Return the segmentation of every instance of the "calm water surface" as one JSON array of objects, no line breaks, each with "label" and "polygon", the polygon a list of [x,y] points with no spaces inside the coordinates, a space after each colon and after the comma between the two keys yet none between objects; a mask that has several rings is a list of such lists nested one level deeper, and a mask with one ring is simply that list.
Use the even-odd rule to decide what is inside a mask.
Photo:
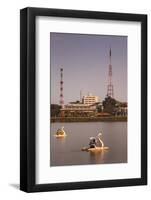
[{"label": "calm water surface", "polygon": [[[92,164],[115,163],[123,163],[127,162],[127,122],[88,122],[90,123],[84,122],[77,123],[51,123],[50,152],[50,165],[53,166],[75,165]],[[102,139],[105,145],[109,147],[109,151],[104,151],[101,153],[92,153],[84,151],[81,151],[81,148],[88,146],[89,142],[89,138],[93,136],[97,136],[100,131],[102,134]],[[56,133],[57,129],[62,127],[64,125],[64,129],[68,137],[62,138],[55,138],[54,135]]]}]

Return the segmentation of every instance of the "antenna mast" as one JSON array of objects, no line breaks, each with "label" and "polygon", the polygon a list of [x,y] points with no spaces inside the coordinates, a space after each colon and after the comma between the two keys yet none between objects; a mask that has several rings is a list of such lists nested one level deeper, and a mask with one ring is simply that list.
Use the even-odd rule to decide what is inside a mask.
[{"label": "antenna mast", "polygon": [[107,92],[107,96],[114,98],[112,97],[114,97],[114,93],[112,81],[112,71],[111,56],[111,49],[110,47],[109,56],[109,64],[108,79]]},{"label": "antenna mast", "polygon": [[64,102],[63,89],[63,68],[60,68],[60,105],[62,109],[64,106]]}]

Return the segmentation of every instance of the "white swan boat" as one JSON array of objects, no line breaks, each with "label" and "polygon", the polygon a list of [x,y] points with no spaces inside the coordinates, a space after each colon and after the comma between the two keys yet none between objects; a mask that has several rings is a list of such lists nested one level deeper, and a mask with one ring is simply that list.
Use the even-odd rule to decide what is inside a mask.
[{"label": "white swan boat", "polygon": [[64,129],[63,125],[60,130],[59,128],[54,136],[57,138],[63,138],[67,136],[67,135],[64,130]]},{"label": "white swan boat", "polygon": [[[105,147],[103,142],[100,138],[100,136],[103,134],[99,133],[96,139],[98,140],[96,141],[99,141],[101,145],[102,146],[97,146],[95,145],[91,147],[84,147],[83,146],[82,151],[92,152],[93,153],[97,153],[101,152],[105,150],[108,150],[110,148],[106,146]],[[90,140],[93,139],[93,140],[96,138],[92,137],[91,136]],[[91,145],[91,142],[90,143]]]}]

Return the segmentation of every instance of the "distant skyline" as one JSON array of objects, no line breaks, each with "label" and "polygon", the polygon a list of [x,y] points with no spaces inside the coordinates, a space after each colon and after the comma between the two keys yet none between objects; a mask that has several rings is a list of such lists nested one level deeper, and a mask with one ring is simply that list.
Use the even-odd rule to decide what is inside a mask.
[{"label": "distant skyline", "polygon": [[120,101],[127,101],[127,36],[96,35],[84,34],[62,33],[50,33],[50,67],[51,79],[50,83],[51,87],[51,104],[59,104],[60,92],[60,68],[63,68],[64,90],[64,100],[65,104],[74,101],[80,100],[80,90],[83,96],[89,93],[100,97],[101,101],[106,97],[107,91],[108,77],[109,55],[110,47],[112,52],[112,67],[113,75],[112,80],[114,87],[114,98]]}]

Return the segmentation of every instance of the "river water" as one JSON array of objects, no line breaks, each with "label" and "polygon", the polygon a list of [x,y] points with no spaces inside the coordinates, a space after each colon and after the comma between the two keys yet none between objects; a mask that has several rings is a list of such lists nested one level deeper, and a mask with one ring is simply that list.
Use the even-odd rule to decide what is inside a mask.
[{"label": "river water", "polygon": [[[51,123],[51,127],[50,148],[50,166],[55,166],[76,165],[92,164],[115,163],[127,163],[127,122],[79,122],[77,123]],[[84,151],[80,151],[82,147],[88,147],[89,142],[89,138],[93,136],[97,136],[99,132],[103,133],[101,138],[106,146],[109,147],[109,150],[103,151],[100,153],[92,153]],[[64,129],[68,137],[62,138],[57,138],[53,136],[60,127],[64,126]]]}]

